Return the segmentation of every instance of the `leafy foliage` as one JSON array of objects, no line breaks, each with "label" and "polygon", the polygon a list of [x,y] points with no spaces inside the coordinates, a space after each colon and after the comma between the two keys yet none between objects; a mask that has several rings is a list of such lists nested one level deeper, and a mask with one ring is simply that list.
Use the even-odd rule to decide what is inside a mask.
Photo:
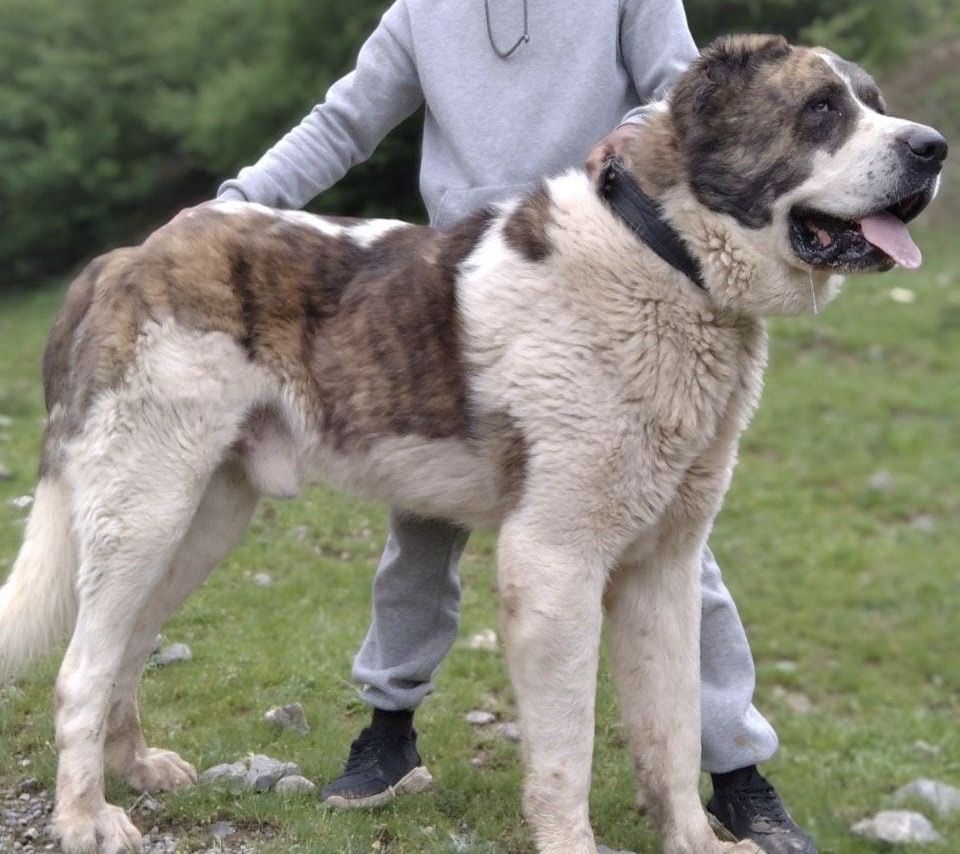
[{"label": "leafy foliage", "polygon": [[[103,248],[138,238],[182,206],[213,196],[219,182],[252,161],[322,98],[328,85],[348,70],[364,37],[374,26],[387,0],[278,0],[256,4],[239,0],[6,0],[0,6],[0,256],[6,284],[61,270]],[[863,0],[839,6],[831,0],[688,0],[690,20],[700,44],[724,30],[767,30],[826,44],[877,67],[900,60],[916,39],[932,32],[957,31],[960,17],[956,0]],[[421,216],[416,181],[420,125],[416,117],[389,136],[371,160],[322,197],[324,210],[365,215]]]}]

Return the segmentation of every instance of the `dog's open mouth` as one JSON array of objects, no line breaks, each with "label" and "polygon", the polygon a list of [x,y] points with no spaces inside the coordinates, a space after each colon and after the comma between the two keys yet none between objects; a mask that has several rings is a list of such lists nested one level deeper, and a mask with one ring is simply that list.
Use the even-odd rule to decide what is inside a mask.
[{"label": "dog's open mouth", "polygon": [[806,207],[796,207],[791,212],[790,236],[794,251],[801,260],[817,268],[828,268],[851,272],[891,269],[896,263],[906,268],[915,269],[921,265],[922,256],[906,225],[926,207],[933,195],[933,186],[930,185],[885,207],[851,219],[843,219]]}]

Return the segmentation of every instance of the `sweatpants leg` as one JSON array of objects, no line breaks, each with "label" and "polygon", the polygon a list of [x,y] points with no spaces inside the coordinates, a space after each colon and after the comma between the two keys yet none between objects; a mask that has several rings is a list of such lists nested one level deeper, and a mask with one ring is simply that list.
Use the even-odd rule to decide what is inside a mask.
[{"label": "sweatpants leg", "polygon": [[455,639],[459,623],[460,588],[458,562],[469,536],[469,531],[442,521],[423,519],[391,510],[387,543],[373,582],[373,613],[371,625],[353,666],[353,679],[364,686],[361,695],[364,701],[376,708],[389,711],[415,709],[432,689],[431,678]]},{"label": "sweatpants leg", "polygon": [[778,738],[772,726],[752,704],[755,687],[755,668],[751,650],[735,604],[722,579],[720,568],[709,549],[705,549],[702,568],[701,689],[702,717],[702,769],[709,773],[723,773],[764,762],[774,754],[778,746]]}]

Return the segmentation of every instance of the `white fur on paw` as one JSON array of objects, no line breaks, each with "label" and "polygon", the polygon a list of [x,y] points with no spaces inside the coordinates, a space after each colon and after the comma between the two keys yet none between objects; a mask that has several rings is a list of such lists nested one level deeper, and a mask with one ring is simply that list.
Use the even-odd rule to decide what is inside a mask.
[{"label": "white fur on paw", "polygon": [[132,823],[124,810],[116,806],[106,804],[94,815],[61,813],[55,818],[54,827],[64,854],[137,854],[141,854],[143,849],[141,834]]},{"label": "white fur on paw", "polygon": [[172,751],[150,748],[145,756],[136,757],[124,775],[127,782],[137,792],[149,792],[168,791],[192,785],[197,779],[197,773],[194,767]]},{"label": "white fur on paw", "polygon": [[743,840],[736,843],[724,843],[724,849],[725,854],[763,854],[763,850],[753,842],[749,840]]}]

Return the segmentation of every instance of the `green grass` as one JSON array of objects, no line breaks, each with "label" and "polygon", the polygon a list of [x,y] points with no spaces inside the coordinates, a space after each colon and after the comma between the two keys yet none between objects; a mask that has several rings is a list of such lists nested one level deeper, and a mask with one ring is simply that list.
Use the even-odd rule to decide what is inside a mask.
[{"label": "green grass", "polygon": [[[850,281],[843,296],[819,318],[783,319],[772,324],[773,348],[764,402],[744,441],[741,463],[712,541],[750,633],[759,673],[757,704],[775,723],[783,745],[768,769],[798,820],[818,836],[823,854],[874,851],[847,831],[852,821],[890,805],[889,792],[920,775],[960,784],[960,577],[959,573],[960,345],[960,252],[949,236],[925,235],[929,258],[921,272]],[[143,687],[144,721],[151,743],[176,749],[201,768],[255,751],[297,761],[318,782],[333,776],[367,713],[349,680],[350,663],[368,622],[370,579],[385,529],[382,510],[318,489],[296,503],[264,502],[243,543],[165,630],[166,637],[191,644],[194,661],[146,674]],[[184,829],[184,851],[204,836],[206,823],[219,819],[274,828],[277,836],[259,847],[266,852],[527,852],[532,846],[518,808],[520,770],[517,750],[467,726],[463,713],[480,706],[512,716],[511,694],[500,656],[456,646],[437,678],[437,691],[420,713],[422,750],[438,782],[432,792],[373,813],[330,814],[314,802],[200,788],[167,797],[161,824]],[[14,470],[14,481],[0,484],[0,561],[15,556],[24,514],[6,507],[9,498],[32,490],[41,414],[38,355],[60,292],[41,291],[0,300],[0,414],[12,417],[12,427],[0,427],[0,461]],[[601,678],[592,809],[597,834],[606,844],[643,853],[659,850],[653,832],[632,809],[632,787],[606,665]],[[50,662],[0,696],[0,781],[17,779],[16,757],[30,757],[32,772],[50,787],[54,777],[50,692],[56,662]],[[475,536],[464,562],[463,637],[496,624],[491,536]],[[303,702],[313,729],[307,737],[274,734],[260,718],[269,706],[296,700]],[[948,840],[924,850],[944,853],[960,849],[960,819],[931,819]],[[890,300],[891,287],[909,287],[917,296],[911,305]],[[787,691],[809,697],[811,712],[792,712]],[[879,470],[890,472],[892,489],[872,489],[870,479]],[[273,588],[256,587],[249,576],[264,569],[275,577]],[[129,807],[135,796],[114,783],[110,797]],[[936,756],[923,756],[913,745],[919,739],[937,746]],[[450,834],[479,842],[456,849]],[[481,754],[485,768],[469,762]]]}]

